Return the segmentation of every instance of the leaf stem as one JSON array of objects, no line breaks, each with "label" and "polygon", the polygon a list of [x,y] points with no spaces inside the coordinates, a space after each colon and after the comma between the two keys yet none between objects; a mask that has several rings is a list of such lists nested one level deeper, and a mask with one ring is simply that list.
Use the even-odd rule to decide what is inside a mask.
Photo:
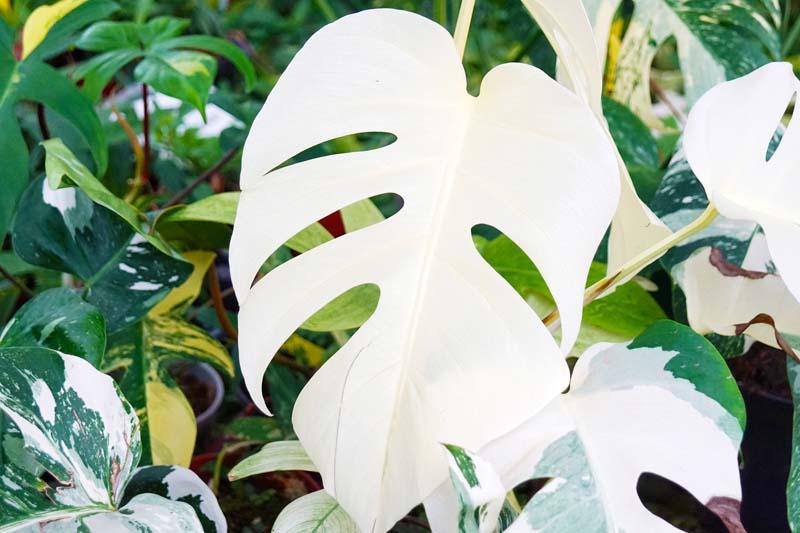
[{"label": "leaf stem", "polygon": [[[713,204],[709,203],[704,212],[696,219],[688,225],[647,249],[626,263],[614,273],[609,275],[587,288],[584,294],[584,307],[588,304],[637,273],[642,269],[658,259],[667,251],[684,240],[709,226],[717,216],[718,212]],[[555,326],[561,316],[557,308],[543,319],[543,323],[547,326]]]},{"label": "leaf stem", "polygon": [[235,147],[230,149],[222,156],[220,160],[202,174],[181,191],[180,191],[162,207],[164,209],[179,204],[199,185],[213,176],[238,153],[241,147]]},{"label": "leaf stem", "polygon": [[144,154],[141,178],[143,184],[149,184],[150,180],[150,124],[148,94],[148,88],[147,84],[142,84],[143,116],[143,130],[144,144],[143,148]]},{"label": "leaf stem", "polygon": [[442,27],[448,28],[448,19],[447,4],[447,0],[434,0],[433,11],[434,20],[439,23]]},{"label": "leaf stem", "polygon": [[32,297],[33,293],[27,286],[1,266],[0,267],[0,275],[7,280],[16,287],[24,294],[28,297]]},{"label": "leaf stem", "polygon": [[462,0],[457,19],[454,35],[454,40],[460,57],[463,58],[466,46],[466,42],[470,27],[475,4],[475,0]]},{"label": "leaf stem", "polygon": [[133,128],[130,124],[125,116],[120,112],[114,104],[111,104],[111,112],[115,115],[117,122],[125,133],[131,147],[135,160],[134,177],[130,189],[126,194],[124,198],[129,203],[133,202],[137,197],[142,186],[142,173],[144,162],[144,151]]},{"label": "leaf stem", "polygon": [[316,5],[320,10],[325,18],[329,23],[335,21],[337,17],[335,12],[333,8],[330,3],[326,0],[315,0]]},{"label": "leaf stem", "polygon": [[51,134],[48,127],[46,119],[45,110],[43,104],[39,103],[37,105],[37,117],[39,129],[43,139],[46,140],[51,138]]},{"label": "leaf stem", "polygon": [[229,338],[234,341],[238,341],[238,332],[229,319],[224,304],[221,293],[218,275],[215,265],[212,263],[209,268],[208,273],[208,279],[209,291],[211,295],[215,312],[218,319],[224,331]]}]

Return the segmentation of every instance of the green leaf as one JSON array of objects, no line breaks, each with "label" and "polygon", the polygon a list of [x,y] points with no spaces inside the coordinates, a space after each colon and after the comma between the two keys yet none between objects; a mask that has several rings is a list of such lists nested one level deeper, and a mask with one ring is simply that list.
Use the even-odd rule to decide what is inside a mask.
[{"label": "green leaf", "polygon": [[68,47],[75,43],[75,32],[94,21],[108,17],[120,7],[114,2],[105,0],[89,0],[75,8],[57,21],[49,29],[41,42],[27,54],[25,58],[26,62],[35,60],[39,62],[62,52]]},{"label": "green leaf", "polygon": [[47,182],[50,188],[54,190],[65,187],[78,186],[96,203],[114,212],[127,223],[142,237],[153,246],[167,255],[176,254],[169,245],[159,236],[153,233],[152,228],[146,216],[131,205],[116,196],[110,191],[94,176],[88,170],[63,143],[60,139],[50,139],[41,143],[47,153],[45,163]]},{"label": "green leaf", "polygon": [[168,372],[170,365],[178,361],[203,362],[211,364],[229,376],[234,374],[233,362],[224,347],[203,330],[188,323],[177,317],[148,315],[141,321],[110,336],[109,347],[104,360],[104,371],[124,371],[119,381],[122,391],[137,411],[142,424],[143,444],[143,460],[147,463],[189,465],[194,447],[196,434],[196,424],[192,408]]},{"label": "green leaf", "polygon": [[234,420],[225,427],[225,435],[230,438],[240,440],[262,442],[270,442],[283,439],[283,432],[276,421],[273,417],[259,416],[245,416]]},{"label": "green leaf", "polygon": [[150,466],[137,469],[126,486],[122,502],[123,506],[140,494],[154,494],[173,501],[186,503],[191,506],[201,523],[205,533],[227,533],[227,522],[211,489],[191,470],[173,465],[168,466]]},{"label": "green leaf", "polygon": [[274,415],[284,432],[288,435],[294,435],[292,420],[292,415],[295,403],[301,391],[305,384],[305,380],[297,373],[287,368],[274,365],[266,371],[266,379],[269,387]]},{"label": "green leaf", "polygon": [[137,81],[151,86],[156,90],[162,93],[179,99],[188,103],[197,109],[205,120],[205,107],[208,97],[208,93],[216,75],[217,65],[216,61],[213,57],[201,52],[190,51],[152,50],[146,56],[136,67],[134,71],[134,76]]},{"label": "green leaf", "polygon": [[180,35],[189,25],[190,21],[166,16],[162,16],[154,18],[142,25],[139,31],[139,37],[144,48],[149,48],[156,44]]},{"label": "green leaf", "polygon": [[[576,346],[572,353],[577,355],[587,346],[601,341],[618,342],[631,339],[658,320],[665,318],[664,312],[653,298],[635,282],[631,281],[619,287],[609,295],[594,301],[585,307],[581,329]],[[545,282],[533,263],[515,243],[505,236],[501,236],[486,244],[482,252],[484,258],[531,306],[540,316],[544,316],[554,309],[554,302]],[[603,278],[606,271],[605,265],[595,262],[590,269],[588,285]]]},{"label": "green leaf", "polygon": [[649,203],[655,193],[661,177],[660,165],[657,142],[646,125],[626,106],[608,98],[602,98],[603,112],[613,139],[634,183],[637,194],[645,203]]},{"label": "green leaf", "polygon": [[230,470],[228,476],[231,482],[255,475],[277,471],[290,471],[295,470],[317,472],[317,468],[308,456],[299,441],[292,440],[290,441],[281,441],[268,443],[259,451],[243,460]]},{"label": "green leaf", "polygon": [[143,56],[143,51],[136,49],[120,49],[101,54],[92,58],[78,66],[73,72],[74,80],[83,80],[82,92],[92,101],[96,101],[101,95],[103,90],[119,70],[129,63]]},{"label": "green leaf", "polygon": [[156,49],[173,50],[178,49],[186,49],[201,50],[221,56],[229,60],[239,71],[245,79],[245,84],[247,91],[251,90],[256,80],[255,70],[251,62],[245,53],[237,46],[226,40],[215,37],[203,35],[192,35],[188,36],[177,37],[163,41],[158,42],[154,47]]},{"label": "green leaf", "polygon": [[72,274],[84,281],[84,297],[103,312],[109,332],[114,332],[140,319],[173,288],[180,285],[192,271],[191,264],[166,256],[151,246],[139,234],[133,234],[128,225],[107,209],[93,203],[82,190],[75,188],[52,190],[43,179],[37,179],[29,186],[20,202],[21,210],[26,215],[17,217],[13,230],[13,245],[19,257],[31,264]]},{"label": "green leaf", "polygon": [[233,225],[235,218],[240,192],[226,192],[212,195],[187,205],[174,206],[163,211],[156,221],[156,225],[181,222],[196,221],[214,222],[224,224]]},{"label": "green leaf", "polygon": [[25,443],[25,449],[58,483],[58,490],[52,491],[34,475],[13,465],[4,465],[0,471],[0,499],[5,503],[0,508],[0,525],[33,525],[41,521],[59,519],[87,513],[114,510],[119,502],[122,489],[139,459],[140,447],[137,418],[129,404],[119,396],[113,380],[94,369],[89,363],[80,358],[37,347],[1,347],[0,352],[0,408],[21,430]]},{"label": "green leaf", "polygon": [[787,356],[787,366],[788,380],[792,394],[793,402],[793,425],[791,462],[786,491],[788,508],[788,519],[792,531],[800,531],[800,364]]},{"label": "green leaf", "polygon": [[125,48],[139,48],[140,42],[138,35],[139,25],[132,22],[100,21],[87,28],[80,37],[75,44],[79,48],[93,52],[105,52],[114,51]]},{"label": "green leaf", "polygon": [[317,533],[325,531],[340,533],[358,533],[358,527],[336,501],[324,491],[320,490],[303,496],[295,500],[282,510],[274,523],[272,531],[276,533]]},{"label": "green leaf", "polygon": [[380,295],[380,290],[378,286],[373,284],[365,284],[353,288],[337,297],[305,321],[301,327],[308,330],[325,332],[330,331],[337,331],[360,327],[372,314],[377,306]]},{"label": "green leaf", "polygon": [[99,365],[105,350],[106,339],[105,324],[103,317],[95,307],[83,301],[76,293],[66,288],[56,288],[42,292],[22,306],[0,336],[0,347],[11,346],[40,346],[75,355],[86,360],[96,367]]}]

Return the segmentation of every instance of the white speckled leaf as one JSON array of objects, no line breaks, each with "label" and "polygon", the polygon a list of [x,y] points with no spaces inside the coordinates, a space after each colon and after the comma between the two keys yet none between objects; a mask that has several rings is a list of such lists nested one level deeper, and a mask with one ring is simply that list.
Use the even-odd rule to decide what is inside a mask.
[{"label": "white speckled leaf", "polygon": [[[344,18],[322,29],[300,50],[279,81],[253,125],[244,150],[240,201],[231,247],[231,274],[240,304],[240,358],[247,387],[262,410],[261,380],[272,354],[304,320],[336,296],[357,285],[374,282],[382,292],[376,311],[354,336],[314,376],[297,399],[293,419],[295,431],[321,473],[325,487],[355,519],[364,533],[387,530],[447,477],[446,457],[438,442],[457,442],[474,449],[521,423],[529,409],[544,405],[566,386],[567,370],[560,350],[532,310],[478,255],[469,231],[477,223],[493,224],[511,237],[533,259],[551,289],[562,315],[562,348],[568,350],[578,334],[582,304],[582,289],[594,251],[614,212],[619,194],[619,177],[612,144],[588,105],[533,67],[519,64],[500,65],[485,76],[479,98],[467,94],[464,71],[451,36],[442,28],[419,15],[393,10],[369,10]],[[313,221],[358,200],[391,191],[403,197],[404,207],[389,219],[326,243],[276,268],[251,287],[256,271],[277,247]],[[368,130],[395,134],[394,144],[370,151],[329,156],[275,169],[298,152],[332,138]]]},{"label": "white speckled leaf", "polygon": [[359,529],[353,521],[335,500],[323,490],[299,497],[281,511],[273,526],[272,533],[318,533],[325,532],[348,533],[359,533]]},{"label": "white speckled leaf", "polygon": [[458,517],[458,533],[491,533],[499,530],[498,525],[506,496],[506,491],[501,480],[491,464],[474,454],[454,445],[446,445],[450,469],[451,482],[457,496],[459,508]]},{"label": "white speckled leaf", "polygon": [[[517,533],[534,531],[566,533],[642,531],[670,532],[679,531],[647,510],[641,502],[636,489],[640,474],[652,472],[680,484],[704,504],[716,497],[740,499],[738,452],[744,425],[744,405],[736,384],[721,357],[710,343],[687,327],[663,320],[628,344],[597,344],[582,355],[574,370],[570,390],[517,429],[482,448],[480,457],[492,464],[508,489],[531,478],[552,478],[548,485],[534,496],[507,532]],[[444,485],[425,505],[439,521],[431,524],[438,533],[456,532],[457,504]]]}]

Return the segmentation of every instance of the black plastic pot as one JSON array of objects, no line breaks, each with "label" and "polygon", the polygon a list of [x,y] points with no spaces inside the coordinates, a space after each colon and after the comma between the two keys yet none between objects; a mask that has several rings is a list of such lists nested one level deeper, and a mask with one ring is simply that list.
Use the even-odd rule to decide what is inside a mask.
[{"label": "black plastic pot", "polygon": [[742,446],[742,468],[741,475],[743,495],[742,504],[742,522],[749,533],[781,533],[790,531],[787,518],[786,487],[791,459],[792,423],[793,408],[791,402],[784,398],[769,394],[748,392],[745,388],[741,387],[747,410],[747,425]]}]

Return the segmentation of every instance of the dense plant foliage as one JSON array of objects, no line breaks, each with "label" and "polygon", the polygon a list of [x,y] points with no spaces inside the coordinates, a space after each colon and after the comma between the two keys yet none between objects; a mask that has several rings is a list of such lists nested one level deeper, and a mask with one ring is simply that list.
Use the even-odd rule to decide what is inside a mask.
[{"label": "dense plant foliage", "polygon": [[0,202],[0,531],[363,532],[800,531],[800,281],[798,193],[800,129],[795,102],[800,85],[800,7],[787,0],[548,0],[496,1],[244,0],[228,2],[65,0],[54,2],[0,0],[0,154],[4,159]]}]

